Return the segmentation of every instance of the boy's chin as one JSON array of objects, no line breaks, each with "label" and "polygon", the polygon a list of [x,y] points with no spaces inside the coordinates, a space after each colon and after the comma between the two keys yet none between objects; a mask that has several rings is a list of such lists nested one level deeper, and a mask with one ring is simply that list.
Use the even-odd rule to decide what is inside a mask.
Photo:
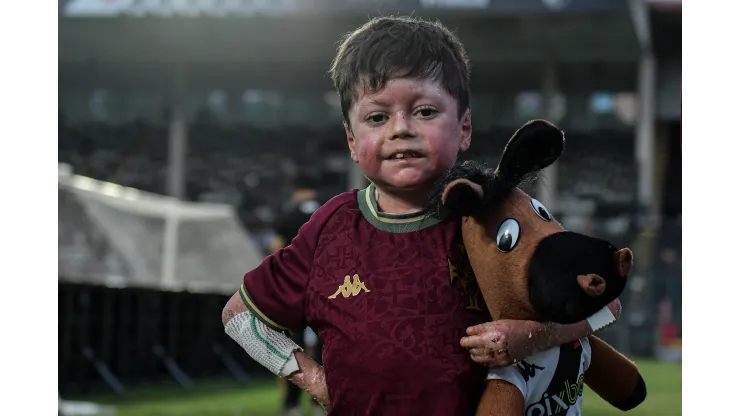
[{"label": "boy's chin", "polygon": [[434,182],[434,178],[431,178],[429,175],[418,174],[414,175],[398,175],[394,177],[381,179],[373,181],[380,188],[388,190],[405,192],[420,191],[426,191]]}]

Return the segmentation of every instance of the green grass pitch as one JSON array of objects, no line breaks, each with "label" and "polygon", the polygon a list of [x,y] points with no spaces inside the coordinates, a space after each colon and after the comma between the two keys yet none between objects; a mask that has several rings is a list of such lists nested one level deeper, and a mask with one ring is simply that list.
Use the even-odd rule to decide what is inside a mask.
[{"label": "green grass pitch", "polygon": [[[177,388],[157,388],[131,391],[128,399],[121,399],[108,396],[91,398],[92,401],[113,405],[118,416],[278,416],[281,394],[276,380],[256,381],[247,387],[230,383],[210,383],[206,385],[200,385],[189,393]],[[610,416],[614,415],[643,416],[672,416],[681,415],[681,364],[665,364],[648,361],[642,361],[637,363],[645,379],[648,391],[647,400],[637,408],[627,413],[612,408],[589,390],[585,390],[582,411],[585,416]],[[303,404],[308,405],[308,400]]]}]

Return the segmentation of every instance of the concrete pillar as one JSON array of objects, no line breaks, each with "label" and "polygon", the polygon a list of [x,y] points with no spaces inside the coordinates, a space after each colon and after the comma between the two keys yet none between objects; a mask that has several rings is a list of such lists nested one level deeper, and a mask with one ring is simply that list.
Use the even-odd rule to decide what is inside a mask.
[{"label": "concrete pillar", "polygon": [[635,145],[635,156],[638,166],[638,200],[642,207],[652,211],[655,198],[654,192],[655,160],[655,107],[656,85],[656,59],[649,49],[642,54],[638,69],[639,116],[636,124]]},{"label": "concrete pillar", "polygon": [[187,111],[186,107],[187,89],[187,75],[185,65],[178,65],[173,72],[173,77],[171,109],[169,127],[168,162],[167,189],[167,194],[178,199],[185,199],[186,193],[185,181],[188,132]]},{"label": "concrete pillar", "polygon": [[[543,118],[557,125],[556,114],[554,103],[558,88],[557,83],[557,70],[556,63],[551,60],[544,63],[541,93],[543,109],[542,110]],[[557,193],[558,163],[557,162],[540,172],[536,185],[536,198],[546,206],[551,213],[556,212],[557,206]]]}]

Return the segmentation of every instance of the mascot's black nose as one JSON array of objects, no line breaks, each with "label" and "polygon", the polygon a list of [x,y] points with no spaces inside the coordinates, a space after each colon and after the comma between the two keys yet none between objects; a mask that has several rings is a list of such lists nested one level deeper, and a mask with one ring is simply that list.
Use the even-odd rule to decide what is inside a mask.
[{"label": "mascot's black nose", "polygon": [[614,256],[617,249],[608,242],[604,240],[573,232],[566,231],[553,234],[543,239],[538,245],[533,256],[532,262],[562,273],[567,273],[574,277],[583,274],[596,274],[603,277],[607,274],[612,275],[616,271]]}]

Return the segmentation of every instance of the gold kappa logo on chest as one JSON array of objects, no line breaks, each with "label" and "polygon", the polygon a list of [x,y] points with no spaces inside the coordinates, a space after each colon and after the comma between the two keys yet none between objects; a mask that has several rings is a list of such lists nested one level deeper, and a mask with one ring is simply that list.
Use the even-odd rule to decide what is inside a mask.
[{"label": "gold kappa logo on chest", "polygon": [[360,279],[358,274],[354,274],[352,277],[353,281],[350,281],[350,276],[348,275],[345,276],[343,284],[339,286],[336,292],[332,295],[327,298],[331,299],[335,299],[340,294],[345,298],[357,296],[359,294],[364,291],[364,292],[369,293],[370,291],[366,286]]},{"label": "gold kappa logo on chest", "polygon": [[459,255],[457,260],[453,260],[448,256],[447,260],[450,276],[450,284],[454,287],[462,289],[469,296],[468,305],[464,308],[467,310],[482,311],[480,304],[481,294],[472,268],[469,261],[466,250],[463,245],[458,245]]}]

